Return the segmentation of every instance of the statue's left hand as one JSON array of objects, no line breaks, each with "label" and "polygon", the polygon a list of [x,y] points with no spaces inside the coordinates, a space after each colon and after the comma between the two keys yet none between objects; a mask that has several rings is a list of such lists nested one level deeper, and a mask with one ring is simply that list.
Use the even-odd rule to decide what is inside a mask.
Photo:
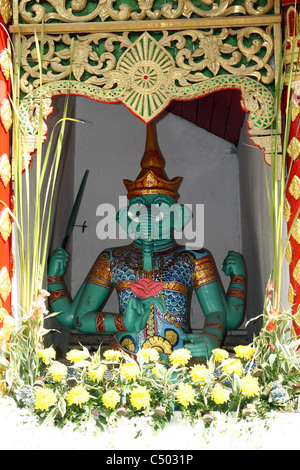
[{"label": "statue's left hand", "polygon": [[58,247],[51,255],[48,265],[48,269],[47,272],[48,276],[62,276],[64,275],[67,264],[68,259],[68,255],[65,250],[61,247]]},{"label": "statue's left hand", "polygon": [[208,334],[199,333],[197,334],[185,334],[180,337],[185,341],[184,347],[190,351],[193,357],[199,357],[206,361],[212,355],[212,350],[220,347],[218,340],[214,337]]},{"label": "statue's left hand", "polygon": [[242,275],[245,276],[246,274],[246,269],[244,260],[241,254],[233,251],[229,251],[228,254],[223,262],[223,264],[222,271],[228,276]]}]

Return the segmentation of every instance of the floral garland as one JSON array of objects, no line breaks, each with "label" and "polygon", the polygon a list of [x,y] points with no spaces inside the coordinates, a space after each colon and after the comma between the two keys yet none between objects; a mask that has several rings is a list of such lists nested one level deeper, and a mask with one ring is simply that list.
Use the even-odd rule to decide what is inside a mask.
[{"label": "floral garland", "polygon": [[91,354],[86,347],[69,351],[66,356],[66,361],[57,361],[54,347],[42,348],[43,336],[48,331],[43,328],[43,317],[48,314],[45,304],[48,294],[45,290],[40,289],[30,312],[24,316],[21,328],[17,329],[13,319],[4,308],[0,308],[0,353],[0,395],[8,395],[14,399],[18,407],[30,410],[41,423],[52,423],[60,428],[70,421],[79,427],[92,418],[101,429],[119,417],[131,418],[144,416],[151,420],[154,428],[164,428],[178,410],[184,418],[192,420],[202,418],[206,426],[214,420],[214,412],[233,413],[239,418],[265,416],[269,410],[278,408],[293,411],[299,409],[300,373],[297,351],[299,342],[288,335],[291,322],[291,313],[273,311],[271,303],[272,286],[268,285],[266,293],[266,307],[263,315],[263,327],[251,345],[240,345],[234,348],[234,356],[224,349],[214,349],[211,358],[205,363],[193,363],[190,351],[184,348],[174,350],[169,357],[169,367],[163,365],[158,351],[152,348],[139,350],[136,360],[122,352],[115,350],[97,351]]}]

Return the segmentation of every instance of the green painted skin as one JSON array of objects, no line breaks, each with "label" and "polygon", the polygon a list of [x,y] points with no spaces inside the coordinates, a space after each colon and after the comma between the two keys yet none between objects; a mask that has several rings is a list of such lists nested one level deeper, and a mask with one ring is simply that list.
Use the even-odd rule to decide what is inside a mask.
[{"label": "green painted skin", "polygon": [[[185,347],[190,350],[193,357],[199,357],[205,360],[210,356],[213,349],[219,347],[223,341],[224,331],[235,329],[240,325],[243,319],[245,302],[233,296],[226,296],[219,280],[206,285],[196,290],[196,294],[206,320],[202,334],[182,334],[181,339],[185,340]],[[81,286],[73,301],[66,297],[56,300],[52,306],[52,310],[60,312],[56,317],[63,326],[77,329],[81,332],[94,334],[98,332],[95,325],[95,312],[101,312],[109,294],[109,289],[87,282]],[[177,202],[171,197],[159,194],[133,197],[130,201],[130,206],[122,208],[117,215],[117,221],[129,232],[134,232],[140,236],[132,243],[142,249],[142,256],[143,268],[147,270],[151,269],[153,257],[157,249],[176,247],[175,242],[163,232],[161,222],[151,225],[148,219],[141,221],[142,215],[140,215],[140,227],[147,223],[152,239],[143,239],[142,233],[138,232],[128,213],[134,204],[154,205],[163,211]],[[142,300],[136,297],[130,297],[123,319],[127,332],[138,333],[145,327],[152,305],[157,305],[164,314],[166,307],[161,298],[151,297]],[[230,251],[222,264],[225,275],[232,277],[238,275],[246,277],[246,270],[242,256],[238,253]],[[63,276],[67,267],[68,255],[61,247],[54,251],[50,259],[48,267],[48,276]],[[177,204],[177,208],[180,213],[172,217],[170,222],[171,228],[178,230],[183,227],[191,215],[183,205]],[[114,322],[115,314],[105,313],[105,333],[118,333]],[[49,292],[64,288],[63,278],[55,284],[48,285]],[[220,326],[220,329],[208,325],[213,323]],[[229,287],[234,287],[233,279]]]}]

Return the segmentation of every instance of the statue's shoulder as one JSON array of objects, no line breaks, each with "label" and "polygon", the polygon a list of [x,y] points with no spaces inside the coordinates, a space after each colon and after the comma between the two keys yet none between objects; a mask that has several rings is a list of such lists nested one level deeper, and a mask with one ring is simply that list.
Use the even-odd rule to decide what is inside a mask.
[{"label": "statue's shoulder", "polygon": [[196,261],[201,259],[206,258],[212,259],[213,258],[209,250],[205,249],[206,248],[196,249],[190,249],[186,247],[182,247],[180,250],[180,254],[184,256],[186,256]]},{"label": "statue's shoulder", "polygon": [[111,261],[122,256],[127,253],[128,253],[128,251],[125,247],[119,246],[115,247],[112,247],[104,249],[99,255],[98,258],[105,259],[107,259]]}]

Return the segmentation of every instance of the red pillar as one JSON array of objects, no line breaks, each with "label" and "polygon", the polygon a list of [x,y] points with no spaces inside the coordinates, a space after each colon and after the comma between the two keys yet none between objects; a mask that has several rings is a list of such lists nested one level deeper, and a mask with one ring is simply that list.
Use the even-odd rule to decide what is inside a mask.
[{"label": "red pillar", "polygon": [[11,219],[7,207],[12,208],[11,165],[10,139],[11,117],[11,106],[9,101],[10,83],[9,55],[7,49],[8,42],[7,31],[7,25],[11,16],[11,9],[9,1],[3,1],[0,7],[0,202],[0,299],[2,306],[11,314],[11,280],[13,267],[12,250]]},{"label": "red pillar", "polygon": [[[299,26],[299,16],[295,8],[289,4],[289,0],[282,1],[283,5],[288,6],[288,10],[284,14],[287,39],[286,64],[286,71],[288,76],[290,66],[293,66],[294,71],[290,97],[291,115],[291,120],[286,160],[288,176],[286,183],[286,196],[284,208],[284,214],[286,218],[288,233],[291,229],[291,235],[288,242],[286,253],[286,257],[289,264],[289,269],[290,281],[288,293],[288,297],[292,312],[296,319],[300,324],[300,314],[297,313],[300,305],[300,213],[298,214],[300,206],[300,80],[300,67],[297,63],[300,43]],[[293,325],[293,333],[300,338],[300,328],[294,320]],[[294,59],[290,57],[293,41],[295,42]]]}]

